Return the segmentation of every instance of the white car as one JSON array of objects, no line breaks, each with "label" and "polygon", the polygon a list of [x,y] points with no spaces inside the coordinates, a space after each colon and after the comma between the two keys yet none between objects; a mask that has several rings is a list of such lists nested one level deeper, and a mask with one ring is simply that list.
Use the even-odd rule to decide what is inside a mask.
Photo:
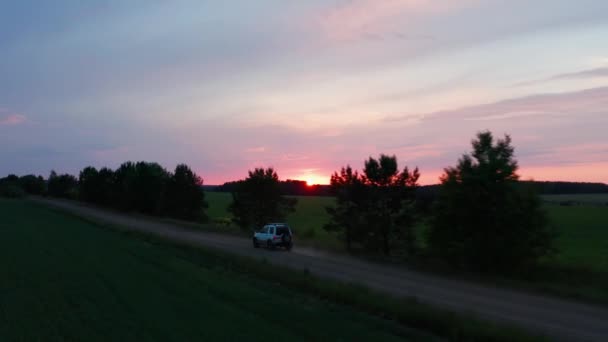
[{"label": "white car", "polygon": [[264,226],[261,230],[254,233],[253,240],[253,244],[254,248],[258,248],[262,245],[265,245],[268,249],[273,249],[278,246],[283,247],[290,251],[293,246],[292,235],[290,227],[285,223],[271,223]]}]

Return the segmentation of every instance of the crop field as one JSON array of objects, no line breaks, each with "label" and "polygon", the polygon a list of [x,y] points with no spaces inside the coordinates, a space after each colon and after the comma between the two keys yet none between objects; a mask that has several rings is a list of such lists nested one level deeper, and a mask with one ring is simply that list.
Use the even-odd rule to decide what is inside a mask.
[{"label": "crop field", "polygon": [[393,322],[384,320],[341,306],[328,303],[269,281],[242,274],[212,259],[193,259],[176,247],[152,244],[25,201],[0,200],[0,271],[0,336],[6,341],[29,340],[78,340],[82,341],[155,340],[191,341],[196,340],[267,340],[269,335],[286,340],[393,340],[412,337],[412,332]]}]

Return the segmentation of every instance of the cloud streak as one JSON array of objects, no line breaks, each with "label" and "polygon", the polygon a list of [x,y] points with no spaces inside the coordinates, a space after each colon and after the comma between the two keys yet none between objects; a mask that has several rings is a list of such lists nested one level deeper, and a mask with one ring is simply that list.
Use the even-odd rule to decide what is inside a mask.
[{"label": "cloud streak", "polygon": [[[608,108],[608,87],[595,88],[572,92],[547,94],[540,94],[517,98],[510,99],[492,103],[439,112],[432,113],[422,116],[428,119],[440,120],[448,117],[453,119],[457,118],[471,121],[504,120],[516,118],[524,118],[532,116],[568,116],[600,113]],[[403,120],[410,120],[409,115],[401,118]]]},{"label": "cloud streak", "polygon": [[516,84],[513,86],[527,86],[540,84],[553,82],[558,81],[564,81],[585,79],[596,78],[608,78],[608,67],[598,67],[600,68],[589,69],[576,72],[566,73],[559,74],[548,78],[522,82]]},{"label": "cloud streak", "polygon": [[10,126],[19,125],[25,123],[27,120],[26,116],[19,114],[11,114],[4,117],[5,118],[0,118],[0,126]]},{"label": "cloud streak", "polygon": [[410,17],[441,13],[460,8],[474,2],[473,0],[434,1],[428,0],[386,0],[382,1],[368,0],[353,0],[328,9],[321,14],[320,18],[317,22],[326,38],[332,41],[348,41],[360,39],[370,39],[374,40],[388,38],[402,39],[406,40],[433,39],[433,36],[426,34],[409,34],[401,31],[408,28],[401,25],[395,25],[397,21],[402,21],[404,17]]}]

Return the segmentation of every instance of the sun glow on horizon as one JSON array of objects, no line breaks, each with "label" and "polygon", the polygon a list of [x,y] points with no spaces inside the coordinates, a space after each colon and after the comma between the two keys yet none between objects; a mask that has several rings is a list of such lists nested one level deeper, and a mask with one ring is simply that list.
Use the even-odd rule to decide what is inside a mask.
[{"label": "sun glow on horizon", "polygon": [[329,181],[328,177],[325,177],[314,174],[307,174],[297,177],[295,177],[295,179],[299,179],[305,181],[307,186],[311,187],[315,185],[328,185]]}]

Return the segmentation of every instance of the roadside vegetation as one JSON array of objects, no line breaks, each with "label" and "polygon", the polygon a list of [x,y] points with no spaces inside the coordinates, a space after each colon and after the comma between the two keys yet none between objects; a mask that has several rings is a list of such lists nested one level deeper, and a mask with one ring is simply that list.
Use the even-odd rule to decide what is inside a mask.
[{"label": "roadside vegetation", "polygon": [[4,281],[0,283],[0,301],[3,317],[0,327],[0,336],[9,340],[222,340],[230,331],[230,339],[266,340],[268,336],[280,336],[292,340],[397,340],[430,341],[445,338],[456,341],[533,341],[542,339],[506,326],[496,325],[429,307],[413,300],[392,298],[357,286],[319,279],[306,272],[270,267],[261,262],[170,242],[158,237],[122,232],[71,216],[27,201],[0,199],[0,229],[3,233],[3,247],[0,251],[0,260]]}]

